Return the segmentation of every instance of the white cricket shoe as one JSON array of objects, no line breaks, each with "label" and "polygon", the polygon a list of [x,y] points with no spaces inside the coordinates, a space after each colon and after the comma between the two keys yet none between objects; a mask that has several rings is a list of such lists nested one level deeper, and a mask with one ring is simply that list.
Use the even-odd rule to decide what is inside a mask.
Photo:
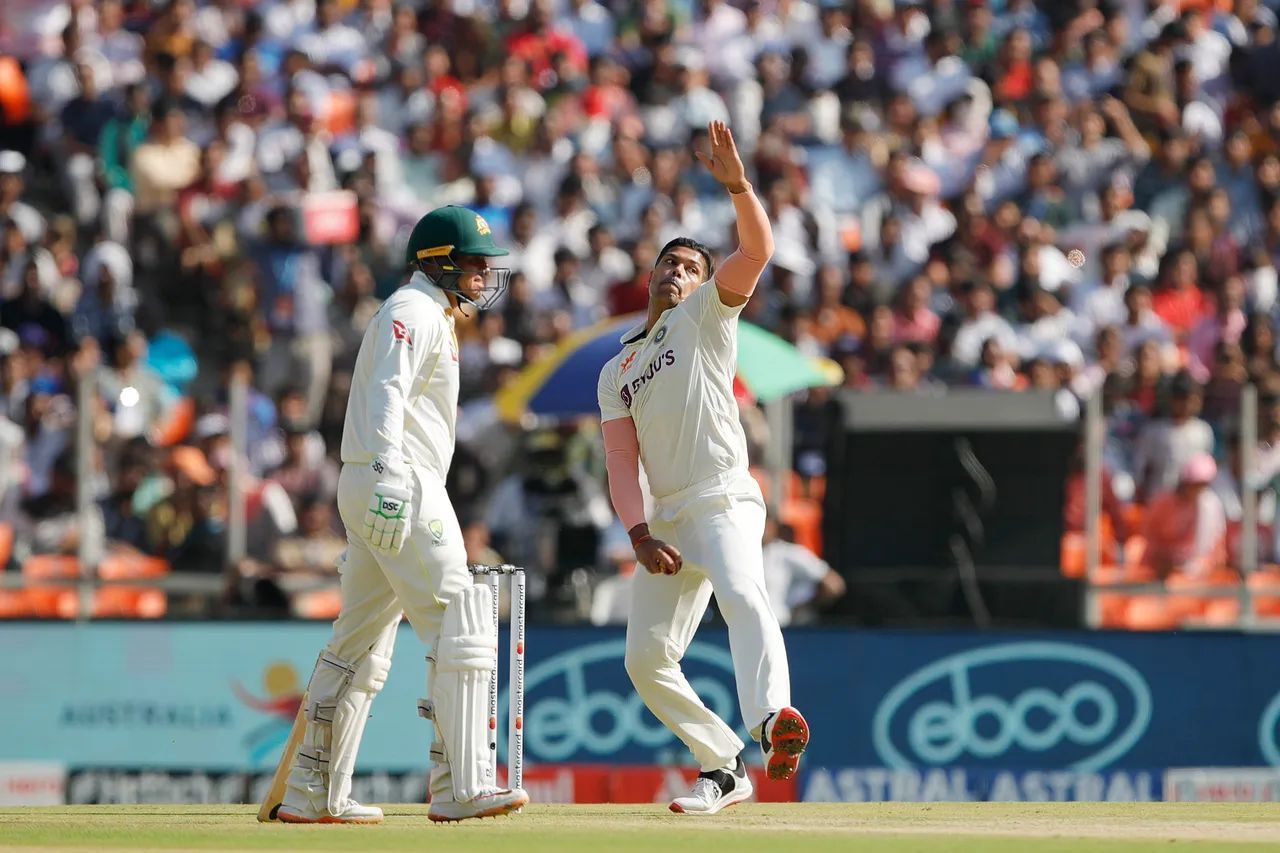
[{"label": "white cricket shoe", "polygon": [[693,815],[713,815],[726,808],[750,798],[754,790],[743,761],[738,757],[732,770],[724,769],[700,773],[689,795],[677,798],[671,802],[669,808],[673,813]]},{"label": "white cricket shoe", "polygon": [[522,788],[508,789],[491,788],[483,792],[470,801],[458,802],[450,798],[433,798],[428,811],[428,818],[434,822],[451,822],[474,818],[496,817],[517,811],[529,803],[529,795]]},{"label": "white cricket shoe", "polygon": [[362,805],[350,798],[338,814],[332,814],[326,809],[315,809],[305,805],[285,803],[280,806],[276,816],[281,822],[297,824],[380,824],[384,818],[383,812],[379,807]]}]

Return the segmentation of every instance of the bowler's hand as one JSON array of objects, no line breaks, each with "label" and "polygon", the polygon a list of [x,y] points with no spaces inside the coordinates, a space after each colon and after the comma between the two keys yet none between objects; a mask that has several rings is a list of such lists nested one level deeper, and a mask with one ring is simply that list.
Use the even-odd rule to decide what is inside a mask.
[{"label": "bowler's hand", "polygon": [[649,537],[645,539],[635,546],[635,553],[637,561],[644,566],[650,574],[656,574],[673,575],[679,572],[683,564],[683,559],[678,549],[658,539]]},{"label": "bowler's hand", "polygon": [[709,170],[713,177],[731,193],[742,192],[751,187],[746,178],[746,170],[738,152],[730,130],[724,122],[714,121],[709,123],[708,130],[711,150],[709,155],[699,151],[694,151],[694,155],[701,164]]}]

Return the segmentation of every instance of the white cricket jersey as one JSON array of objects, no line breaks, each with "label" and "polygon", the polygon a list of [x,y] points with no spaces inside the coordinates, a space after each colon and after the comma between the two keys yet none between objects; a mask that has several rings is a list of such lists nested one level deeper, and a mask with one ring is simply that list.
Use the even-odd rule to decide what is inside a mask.
[{"label": "white cricket jersey", "polygon": [[343,433],[340,457],[344,463],[369,464],[376,455],[394,464],[401,459],[406,466],[426,468],[443,482],[453,456],[459,383],[459,352],[448,298],[420,272],[415,272],[410,281],[390,296],[376,312],[363,337],[354,370]]},{"label": "white cricket jersey", "polygon": [[662,314],[646,337],[643,323],[622,337],[623,349],[601,371],[597,390],[602,421],[631,417],[635,423],[643,466],[653,497],[660,499],[732,469],[748,469],[746,442],[733,389],[737,357],[737,324],[742,308],[723,305],[713,278],[696,289],[680,304]]}]

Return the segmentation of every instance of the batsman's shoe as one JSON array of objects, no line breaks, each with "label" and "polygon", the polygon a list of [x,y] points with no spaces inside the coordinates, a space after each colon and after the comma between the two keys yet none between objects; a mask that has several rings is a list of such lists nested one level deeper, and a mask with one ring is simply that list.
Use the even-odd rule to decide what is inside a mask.
[{"label": "batsman's shoe", "polygon": [[428,811],[428,818],[434,822],[451,822],[474,818],[496,817],[517,811],[529,803],[529,795],[522,788],[506,789],[493,788],[484,791],[470,801],[458,802],[450,798],[433,798]]},{"label": "batsman's shoe", "polygon": [[749,799],[754,790],[744,763],[739,756],[732,771],[725,769],[700,773],[689,795],[674,799],[669,807],[673,813],[693,815],[712,815],[730,806]]},{"label": "batsman's shoe", "polygon": [[787,706],[767,717],[762,728],[761,744],[765,759],[767,776],[774,780],[787,780],[794,776],[801,756],[806,749],[810,736],[808,724],[797,709]]},{"label": "batsman's shoe", "polygon": [[373,824],[382,823],[384,816],[383,812],[379,807],[362,805],[352,800],[348,800],[345,806],[336,814],[332,814],[326,809],[314,809],[307,806],[285,803],[278,808],[277,817],[281,822],[299,824]]}]

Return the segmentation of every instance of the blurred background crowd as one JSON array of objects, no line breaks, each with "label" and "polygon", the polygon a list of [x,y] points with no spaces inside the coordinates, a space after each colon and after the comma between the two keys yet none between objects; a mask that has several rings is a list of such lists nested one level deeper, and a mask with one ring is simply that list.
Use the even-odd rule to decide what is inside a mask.
[{"label": "blurred background crowd", "polygon": [[[665,240],[687,234],[725,253],[734,247],[731,204],[691,155],[712,119],[729,121],[771,220],[778,249],[744,318],[842,366],[845,388],[942,395],[954,387],[1051,390],[1068,417],[1093,393],[1106,402],[1108,548],[1120,549],[1140,526],[1159,570],[1226,564],[1227,522],[1239,518],[1241,482],[1263,491],[1280,471],[1280,367],[1275,330],[1280,252],[1280,48],[1275,0],[269,0],[5,0],[0,35],[0,512],[11,569],[38,555],[75,555],[91,529],[75,524],[75,375],[94,375],[95,489],[104,555],[159,557],[176,571],[221,577],[220,591],[185,612],[308,612],[298,591],[332,575],[344,542],[333,504],[340,432],[354,358],[369,315],[404,278],[403,245],[418,216],[441,203],[466,204],[486,217],[515,274],[499,308],[460,324],[462,379],[458,450],[449,482],[474,561],[504,559],[528,566],[546,614],[611,621],[632,556],[606,498],[597,429],[589,420],[527,430],[496,417],[493,392],[576,330],[645,307],[647,273]],[[768,549],[771,592],[784,618],[808,618],[843,587],[818,556],[789,542],[785,522]],[[249,380],[248,556],[225,568],[229,377]],[[828,389],[816,389],[797,401],[793,466],[800,483],[822,482]],[[308,207],[340,190],[354,201],[355,239],[330,244],[309,238]],[[1261,388],[1260,471],[1239,470],[1239,396],[1246,382]],[[765,444],[764,421],[748,402],[743,413],[754,454]],[[1067,495],[1067,531],[1083,528],[1081,502]]]}]

